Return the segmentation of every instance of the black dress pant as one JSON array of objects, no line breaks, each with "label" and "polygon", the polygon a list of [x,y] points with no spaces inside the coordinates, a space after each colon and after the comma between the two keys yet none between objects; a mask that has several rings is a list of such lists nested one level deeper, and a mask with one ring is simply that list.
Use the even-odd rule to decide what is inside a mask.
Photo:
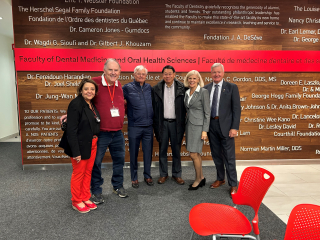
[{"label": "black dress pant", "polygon": [[235,142],[233,138],[228,137],[230,136],[224,137],[221,131],[219,123],[219,119],[213,119],[211,118],[210,122],[209,135],[208,135],[210,146],[212,157],[216,167],[217,171],[217,180],[221,181],[225,179],[225,170],[226,170],[228,181],[229,186],[237,186],[237,176],[235,158]]},{"label": "black dress pant", "polygon": [[163,124],[163,129],[161,137],[161,141],[159,143],[159,165],[160,177],[164,177],[168,176],[168,167],[167,152],[169,144],[169,140],[170,140],[172,152],[172,176],[175,177],[181,177],[181,159],[180,155],[181,147],[181,142],[178,142],[177,135],[176,121],[167,121],[165,120]]}]

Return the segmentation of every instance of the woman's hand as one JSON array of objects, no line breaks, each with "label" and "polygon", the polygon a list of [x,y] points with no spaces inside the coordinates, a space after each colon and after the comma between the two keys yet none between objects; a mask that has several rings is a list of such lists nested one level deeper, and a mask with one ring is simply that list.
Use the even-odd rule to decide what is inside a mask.
[{"label": "woman's hand", "polygon": [[60,122],[60,126],[64,120],[67,121],[67,114],[62,116],[61,115]]},{"label": "woman's hand", "polygon": [[81,155],[73,158],[77,161],[78,164],[81,160]]},{"label": "woman's hand", "polygon": [[202,140],[206,140],[207,138],[207,132],[203,131],[202,134],[201,138]]}]

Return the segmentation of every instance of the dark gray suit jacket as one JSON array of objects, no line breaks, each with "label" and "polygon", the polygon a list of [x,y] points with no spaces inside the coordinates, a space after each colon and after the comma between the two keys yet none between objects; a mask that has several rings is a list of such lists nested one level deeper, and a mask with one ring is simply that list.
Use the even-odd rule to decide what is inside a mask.
[{"label": "dark gray suit jacket", "polygon": [[[228,137],[230,129],[234,129],[238,130],[239,128],[241,112],[240,99],[239,91],[237,86],[236,84],[223,81],[220,98],[219,109],[219,120],[220,128],[224,137]],[[208,90],[210,96],[213,84],[214,83],[209,84],[203,87]]]}]

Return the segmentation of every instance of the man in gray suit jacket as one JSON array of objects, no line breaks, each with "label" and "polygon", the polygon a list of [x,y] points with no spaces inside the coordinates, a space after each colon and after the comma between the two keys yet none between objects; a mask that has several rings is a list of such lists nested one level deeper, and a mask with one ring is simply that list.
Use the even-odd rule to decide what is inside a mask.
[{"label": "man in gray suit jacket", "polygon": [[219,63],[214,63],[211,68],[211,74],[213,82],[204,87],[209,91],[210,95],[211,117],[208,137],[209,139],[212,156],[217,170],[217,180],[209,188],[217,188],[225,183],[225,168],[227,175],[229,187],[231,185],[230,193],[232,194],[237,192],[237,176],[235,160],[235,144],[234,137],[237,136],[240,122],[241,109],[239,91],[237,85],[235,84],[223,81],[224,71],[223,65]]}]

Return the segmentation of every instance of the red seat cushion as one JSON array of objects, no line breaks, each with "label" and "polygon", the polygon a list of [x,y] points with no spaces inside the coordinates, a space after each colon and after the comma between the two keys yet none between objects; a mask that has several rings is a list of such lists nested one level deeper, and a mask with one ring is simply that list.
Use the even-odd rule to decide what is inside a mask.
[{"label": "red seat cushion", "polygon": [[197,205],[191,209],[189,216],[189,221],[192,228],[198,235],[206,236],[210,235],[219,234],[239,234],[244,235],[250,233],[252,229],[251,225],[249,221],[244,214],[235,208],[230,206],[220,204],[208,203],[203,203]]}]

